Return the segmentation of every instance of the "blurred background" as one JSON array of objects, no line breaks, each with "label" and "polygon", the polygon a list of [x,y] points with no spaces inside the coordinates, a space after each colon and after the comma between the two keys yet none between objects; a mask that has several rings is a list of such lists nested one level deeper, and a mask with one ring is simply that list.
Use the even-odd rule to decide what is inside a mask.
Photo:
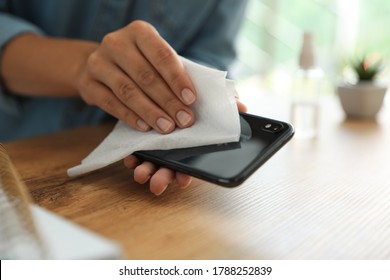
[{"label": "blurred background", "polygon": [[[238,43],[238,60],[231,73],[236,80],[241,81],[254,76],[260,76],[264,87],[272,87],[273,91],[288,91],[290,78],[298,63],[298,58],[303,32],[310,31],[314,33],[317,64],[324,70],[329,88],[340,79],[344,65],[356,57],[366,54],[376,54],[381,55],[387,64],[390,53],[390,1],[383,0],[250,0],[245,20],[240,33]],[[387,67],[380,78],[385,79],[390,75]]]}]

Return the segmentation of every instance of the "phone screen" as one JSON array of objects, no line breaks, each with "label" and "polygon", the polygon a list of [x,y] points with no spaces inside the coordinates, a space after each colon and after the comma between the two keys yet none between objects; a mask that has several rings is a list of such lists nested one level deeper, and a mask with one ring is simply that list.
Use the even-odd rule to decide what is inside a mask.
[{"label": "phone screen", "polygon": [[240,113],[241,133],[239,142],[212,145],[189,148],[166,150],[142,151],[134,154],[144,160],[151,161],[159,165],[168,167],[175,170],[224,186],[236,186],[241,183],[289,140],[293,134],[293,130],[290,124],[257,116]]}]

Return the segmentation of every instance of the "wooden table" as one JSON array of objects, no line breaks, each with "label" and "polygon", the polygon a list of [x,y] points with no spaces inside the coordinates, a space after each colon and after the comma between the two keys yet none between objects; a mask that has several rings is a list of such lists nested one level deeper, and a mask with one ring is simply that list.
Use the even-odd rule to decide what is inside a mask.
[{"label": "wooden table", "polygon": [[[7,149],[13,162],[29,189],[36,203],[100,234],[117,241],[123,246],[126,258],[135,259],[390,259],[390,119],[389,108],[384,107],[377,121],[345,121],[336,99],[331,97],[323,111],[319,136],[315,139],[293,139],[240,187],[228,189],[195,179],[189,189],[181,190],[174,186],[170,188],[159,198],[149,193],[148,186],[135,183],[132,179],[132,172],[123,167],[121,163],[78,178],[68,178],[65,170],[77,164],[105,137],[113,126],[107,125],[82,128],[37,138],[5,143]],[[276,112],[284,112],[282,107],[266,105],[267,93],[253,93],[242,97],[249,105],[250,112],[271,116]]]}]

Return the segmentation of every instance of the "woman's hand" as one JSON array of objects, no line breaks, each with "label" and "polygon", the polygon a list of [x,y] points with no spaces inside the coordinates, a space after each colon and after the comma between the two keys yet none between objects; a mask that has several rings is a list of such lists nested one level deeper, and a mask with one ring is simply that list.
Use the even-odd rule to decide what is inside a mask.
[{"label": "woman's hand", "polygon": [[80,76],[77,86],[81,96],[88,104],[95,105],[132,127],[140,131],[146,131],[154,129],[163,134],[172,132],[176,127],[185,128],[191,126],[195,120],[194,114],[189,107],[196,99],[195,89],[177,54],[149,23],[142,21],[134,21],[125,27],[114,32],[107,34],[95,51],[90,54]]},{"label": "woman's hand", "polygon": [[[124,159],[124,165],[130,169],[134,169],[134,180],[141,184],[146,184],[149,180],[150,191],[156,195],[159,195],[163,193],[169,185],[176,183],[180,188],[185,188],[189,186],[192,180],[191,176],[178,172],[173,171],[166,168],[158,168],[153,164],[149,162],[140,162],[135,156],[131,155]],[[246,106],[237,99],[237,107],[240,112],[246,112],[247,110]]]},{"label": "woman's hand", "polygon": [[180,188],[186,188],[192,182],[192,177],[166,168],[158,168],[153,164],[149,162],[145,162],[141,163],[135,156],[131,155],[124,159],[124,164],[128,169],[134,169],[134,180],[141,184],[146,184],[149,180],[150,191],[156,195],[159,195],[164,192],[167,187],[172,183],[176,182]]}]

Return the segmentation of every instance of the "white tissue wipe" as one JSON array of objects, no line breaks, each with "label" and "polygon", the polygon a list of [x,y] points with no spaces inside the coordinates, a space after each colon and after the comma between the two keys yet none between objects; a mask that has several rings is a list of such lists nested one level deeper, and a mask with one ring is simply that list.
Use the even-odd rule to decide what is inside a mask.
[{"label": "white tissue wipe", "polygon": [[116,125],[113,130],[86,158],[82,160],[80,165],[71,168],[67,171],[69,176],[77,176],[106,166],[124,158],[136,151],[161,149],[160,150],[191,147],[239,141],[240,133],[240,122],[235,97],[236,93],[233,81],[226,79],[226,72],[215,70],[190,61],[186,59],[182,58],[182,62],[190,77],[195,87],[197,95],[197,99],[192,108],[196,116],[196,123],[189,128],[183,129],[178,128],[173,132],[166,135],[160,134],[154,130],[146,132],[141,132],[131,128],[120,121]]}]

